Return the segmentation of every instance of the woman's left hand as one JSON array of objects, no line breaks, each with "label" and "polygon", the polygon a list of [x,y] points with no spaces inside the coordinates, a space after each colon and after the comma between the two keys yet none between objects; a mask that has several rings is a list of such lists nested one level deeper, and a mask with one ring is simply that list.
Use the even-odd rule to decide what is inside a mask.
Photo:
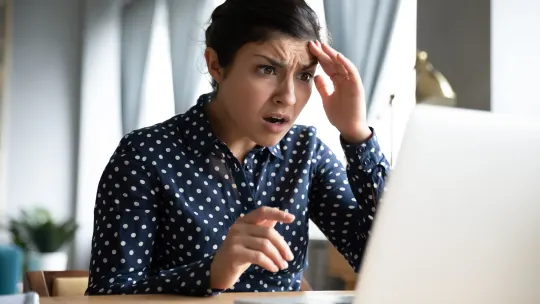
[{"label": "woman's left hand", "polygon": [[357,69],[351,61],[326,44],[318,42],[309,42],[309,47],[312,53],[318,60],[323,70],[330,78],[334,88],[333,92],[330,91],[330,87],[327,79],[321,75],[317,75],[314,80],[315,85],[321,96],[325,112],[330,123],[336,127],[346,141],[350,143],[359,143],[368,139],[371,135],[371,131],[367,124],[364,88]]}]

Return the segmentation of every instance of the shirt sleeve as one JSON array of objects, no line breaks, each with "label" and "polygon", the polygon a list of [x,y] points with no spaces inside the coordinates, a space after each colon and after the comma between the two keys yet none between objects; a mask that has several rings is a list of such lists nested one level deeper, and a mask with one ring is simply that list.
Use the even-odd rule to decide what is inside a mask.
[{"label": "shirt sleeve", "polygon": [[155,242],[159,227],[159,195],[160,190],[159,177],[151,164],[125,139],[119,146],[111,158],[102,175],[98,188],[94,214],[94,226],[92,242],[89,283],[86,295],[150,293],[171,293],[195,296],[213,295],[217,292],[209,289],[210,283],[210,267],[213,256],[208,256],[191,263],[164,270],[156,267],[153,259],[156,246]]},{"label": "shirt sleeve", "polygon": [[357,273],[359,269],[361,260],[378,203],[384,188],[386,176],[390,167],[378,144],[375,132],[366,142],[354,145],[346,143],[341,137],[341,144],[347,158],[346,169],[331,150],[318,139],[317,158],[310,197],[309,209],[310,217],[340,253],[345,257]]}]

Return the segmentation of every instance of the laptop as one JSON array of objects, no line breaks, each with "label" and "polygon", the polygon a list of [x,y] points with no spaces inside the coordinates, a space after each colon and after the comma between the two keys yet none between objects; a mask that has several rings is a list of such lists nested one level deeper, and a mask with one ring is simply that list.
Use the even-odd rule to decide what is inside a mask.
[{"label": "laptop", "polygon": [[5,304],[38,304],[40,303],[39,299],[39,295],[35,292],[27,292],[25,293],[14,294],[8,295],[0,295],[0,303]]},{"label": "laptop", "polygon": [[[396,165],[389,177],[387,188],[377,214],[363,261],[354,296],[348,299],[353,304],[420,303],[475,303],[540,303],[540,122],[503,114],[418,104],[410,117]],[[301,295],[293,298],[256,298],[238,303],[253,304],[278,302],[282,304],[321,302]],[[330,299],[325,303],[342,303],[343,299],[337,297],[334,302]]]}]

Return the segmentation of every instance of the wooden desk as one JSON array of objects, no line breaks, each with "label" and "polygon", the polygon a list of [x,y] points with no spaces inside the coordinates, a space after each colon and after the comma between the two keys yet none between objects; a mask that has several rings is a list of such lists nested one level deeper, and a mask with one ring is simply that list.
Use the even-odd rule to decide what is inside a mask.
[{"label": "wooden desk", "polygon": [[265,297],[275,297],[277,301],[281,297],[287,297],[305,295],[317,297],[321,297],[335,295],[345,296],[354,294],[350,291],[311,291],[309,292],[288,292],[260,293],[226,293],[218,295],[214,297],[200,298],[187,297],[170,295],[137,295],[115,296],[94,296],[88,297],[84,296],[66,297],[44,297],[40,298],[40,304],[66,304],[71,303],[75,304],[84,303],[96,303],[94,304],[110,303],[118,304],[138,302],[160,303],[163,304],[171,303],[178,304],[205,304],[209,303],[216,304],[233,304],[235,300],[242,298]]}]

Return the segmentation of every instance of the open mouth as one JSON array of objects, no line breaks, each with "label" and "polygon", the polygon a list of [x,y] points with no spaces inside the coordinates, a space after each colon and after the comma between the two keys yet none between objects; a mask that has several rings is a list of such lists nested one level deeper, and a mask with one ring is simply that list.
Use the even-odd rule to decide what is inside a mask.
[{"label": "open mouth", "polygon": [[263,119],[271,123],[276,124],[281,124],[285,123],[285,119],[284,118],[272,117],[268,117]]},{"label": "open mouth", "polygon": [[275,124],[284,124],[288,122],[289,120],[288,116],[281,114],[272,114],[272,115],[265,117],[264,120],[270,123]]}]

